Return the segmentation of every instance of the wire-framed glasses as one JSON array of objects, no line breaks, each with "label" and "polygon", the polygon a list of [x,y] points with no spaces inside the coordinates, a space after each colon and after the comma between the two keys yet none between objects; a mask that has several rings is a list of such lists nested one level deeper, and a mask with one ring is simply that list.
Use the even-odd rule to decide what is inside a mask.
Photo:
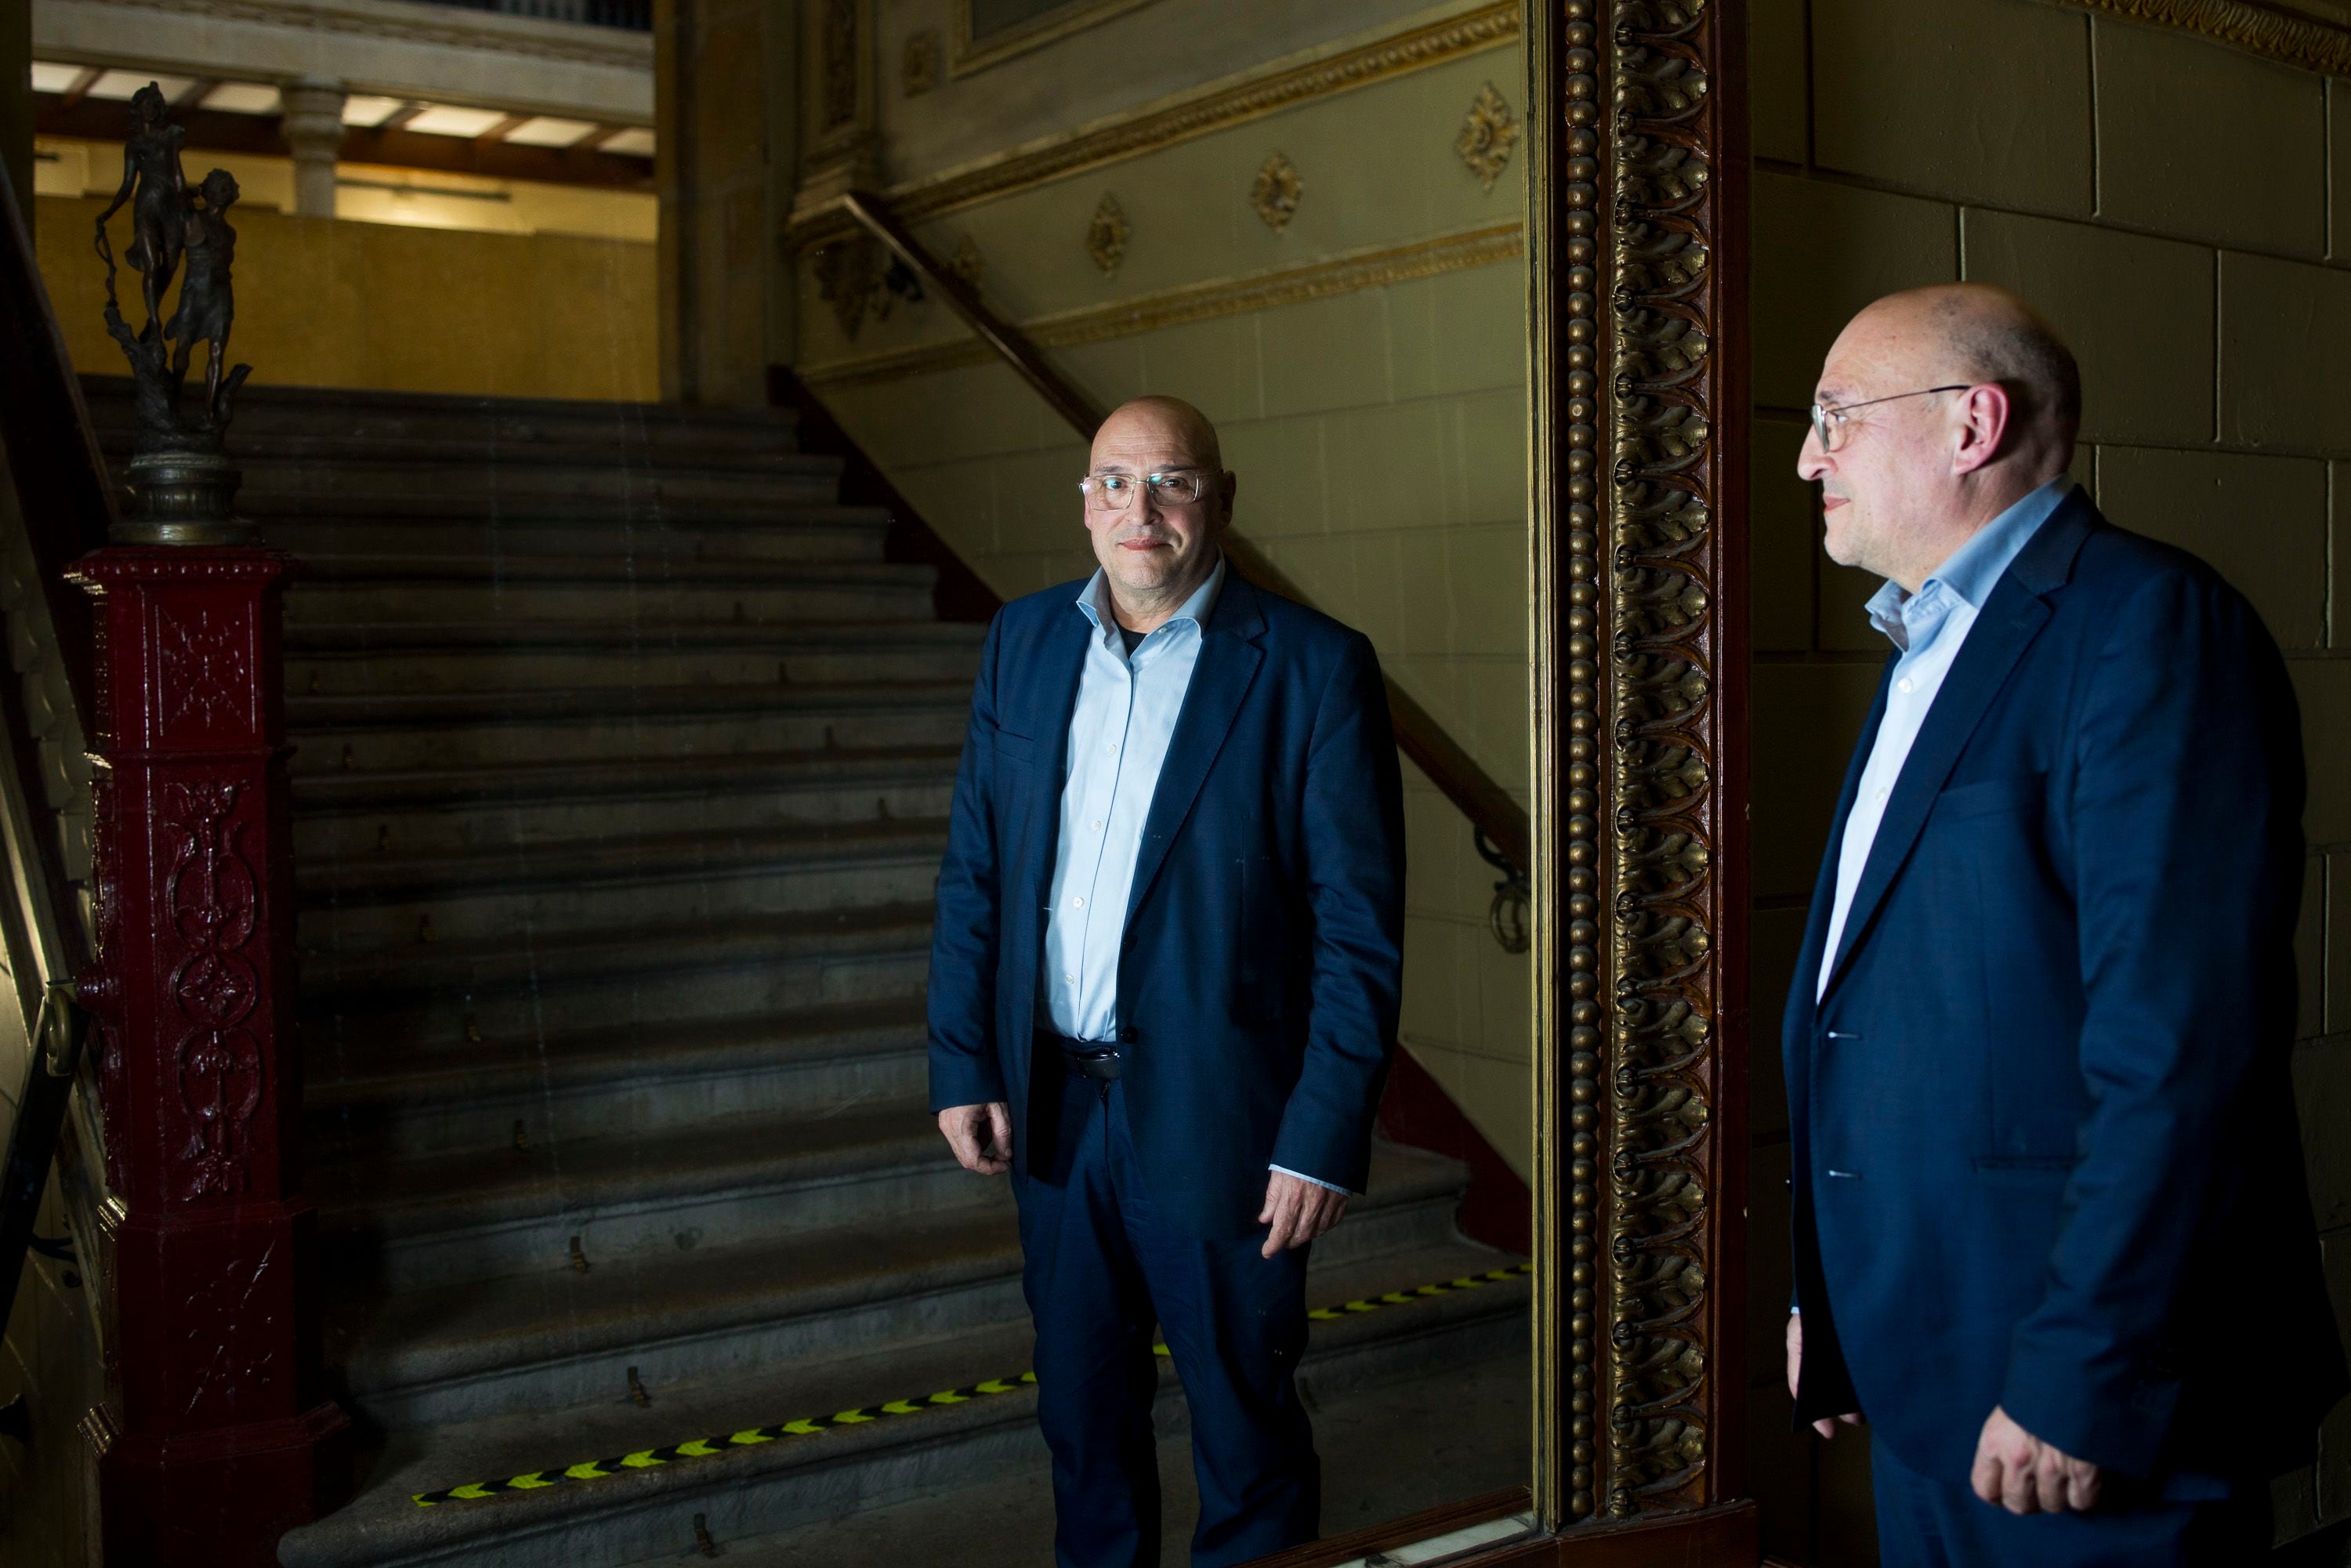
[{"label": "wire-framed glasses", "polygon": [[1971,383],[1951,383],[1847,404],[1830,406],[1813,402],[1808,409],[1813,427],[1823,453],[1834,453],[1842,443],[1842,432],[1850,413],[1854,411],[1886,402],[1952,391],[1967,390]]},{"label": "wire-framed glasses", "polygon": [[1148,486],[1154,500],[1163,505],[1189,505],[1201,499],[1217,476],[1215,470],[1190,469],[1156,472],[1141,476],[1113,474],[1090,476],[1078,483],[1091,510],[1117,511],[1125,509],[1144,486]]}]

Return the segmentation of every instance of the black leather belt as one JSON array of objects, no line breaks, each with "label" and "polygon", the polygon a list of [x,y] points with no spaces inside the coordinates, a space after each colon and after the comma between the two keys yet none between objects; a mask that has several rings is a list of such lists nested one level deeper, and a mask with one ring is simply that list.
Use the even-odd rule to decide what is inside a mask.
[{"label": "black leather belt", "polygon": [[1116,1046],[1106,1042],[1080,1040],[1040,1030],[1036,1034],[1040,1044],[1049,1042],[1059,1051],[1066,1071],[1102,1082],[1116,1081],[1123,1075],[1123,1060]]}]

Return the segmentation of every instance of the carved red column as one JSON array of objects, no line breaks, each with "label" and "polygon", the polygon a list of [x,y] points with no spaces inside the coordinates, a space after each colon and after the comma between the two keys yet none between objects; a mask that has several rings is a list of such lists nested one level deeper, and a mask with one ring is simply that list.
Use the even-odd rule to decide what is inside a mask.
[{"label": "carved red column", "polygon": [[99,956],[89,994],[105,1029],[100,1076],[110,1180],[126,1209],[111,1235],[102,1312],[108,1370],[106,1400],[83,1421],[95,1463],[107,1564],[274,1565],[278,1537],[340,1502],[350,1471],[348,1419],[321,1390],[314,1212],[298,1192],[301,1096],[295,1023],[294,914],[280,629],[287,557],[258,547],[108,547],[81,560],[73,575],[99,602],[95,814]]}]

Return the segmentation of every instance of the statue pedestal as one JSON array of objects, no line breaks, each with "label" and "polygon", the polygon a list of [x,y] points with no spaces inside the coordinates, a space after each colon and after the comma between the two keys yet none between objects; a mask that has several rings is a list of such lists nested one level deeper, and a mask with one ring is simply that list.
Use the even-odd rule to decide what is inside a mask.
[{"label": "statue pedestal", "polygon": [[111,548],[82,559],[71,574],[97,601],[99,653],[94,737],[99,960],[87,993],[103,1026],[99,1078],[110,1182],[125,1208],[108,1239],[101,1319],[108,1361],[106,1399],[82,1424],[94,1452],[106,1564],[275,1564],[279,1536],[340,1502],[350,1474],[349,1420],[321,1389],[313,1209],[298,1193],[301,1094],[295,1028],[294,911],[280,627],[288,557],[258,548]]}]

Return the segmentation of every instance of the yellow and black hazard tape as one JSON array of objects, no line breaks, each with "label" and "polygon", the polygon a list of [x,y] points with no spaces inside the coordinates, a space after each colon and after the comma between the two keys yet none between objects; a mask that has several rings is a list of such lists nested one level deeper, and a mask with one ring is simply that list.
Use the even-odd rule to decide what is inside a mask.
[{"label": "yellow and black hazard tape", "polygon": [[[691,1440],[554,1469],[528,1472],[501,1480],[482,1481],[413,1495],[417,1506],[430,1507],[450,1502],[480,1500],[508,1493],[532,1491],[574,1482],[597,1480],[686,1460],[715,1458],[728,1452],[894,1416],[912,1416],[990,1396],[1009,1394],[1037,1381],[1034,1371],[940,1392],[893,1400],[887,1403]],[[1531,1274],[1531,1261],[1310,1311],[1310,1321],[1334,1321],[1506,1281]],[[1161,1357],[1170,1354],[1165,1343],[1155,1343],[1153,1351]]]}]

